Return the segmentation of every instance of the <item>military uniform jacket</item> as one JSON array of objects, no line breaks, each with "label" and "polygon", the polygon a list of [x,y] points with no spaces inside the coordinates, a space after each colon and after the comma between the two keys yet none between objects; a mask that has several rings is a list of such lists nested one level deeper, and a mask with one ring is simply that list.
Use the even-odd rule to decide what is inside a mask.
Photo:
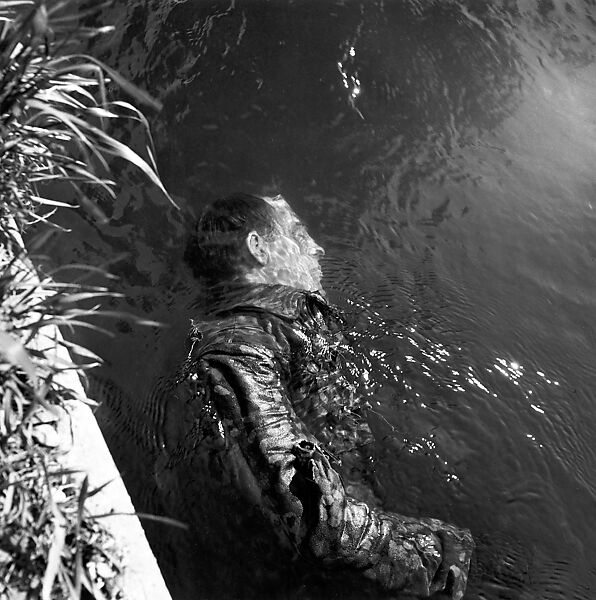
[{"label": "military uniform jacket", "polygon": [[188,357],[179,374],[179,391],[167,409],[164,452],[157,474],[174,473],[177,484],[166,483],[167,491],[176,496],[184,518],[200,533],[218,520],[208,512],[218,511],[214,498],[233,495],[235,505],[226,504],[228,530],[249,515],[255,537],[269,534],[270,540],[255,548],[271,548],[273,537],[280,551],[316,562],[319,566],[357,571],[383,588],[425,597],[443,589],[454,600],[463,597],[473,545],[470,532],[431,518],[411,518],[384,511],[350,496],[335,464],[333,428],[341,424],[342,413],[352,415],[353,396],[338,367],[341,355],[343,317],[319,295],[277,285],[257,285],[234,288],[214,299],[205,321],[194,321],[189,337]]}]

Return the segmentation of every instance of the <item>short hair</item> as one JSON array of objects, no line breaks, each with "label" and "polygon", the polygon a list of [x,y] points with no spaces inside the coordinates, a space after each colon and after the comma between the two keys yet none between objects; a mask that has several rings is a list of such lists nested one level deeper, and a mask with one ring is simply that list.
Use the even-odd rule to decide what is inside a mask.
[{"label": "short hair", "polygon": [[277,226],[275,209],[263,198],[245,193],[238,193],[216,200],[206,207],[196,223],[194,231],[187,243],[184,258],[196,278],[204,279],[208,284],[223,281],[240,273],[246,262],[246,250],[244,245],[247,235],[253,230],[264,236],[270,236],[276,231]]}]

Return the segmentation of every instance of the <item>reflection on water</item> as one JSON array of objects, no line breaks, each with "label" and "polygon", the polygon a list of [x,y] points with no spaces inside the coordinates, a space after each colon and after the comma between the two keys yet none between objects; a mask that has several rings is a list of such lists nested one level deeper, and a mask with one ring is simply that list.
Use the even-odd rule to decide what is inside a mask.
[{"label": "reflection on water", "polygon": [[[594,393],[596,386],[594,309],[596,114],[596,10],[591,2],[534,1],[522,2],[320,1],[138,2],[106,8],[105,18],[123,25],[108,44],[95,50],[165,102],[164,113],[152,117],[162,176],[183,209],[177,214],[134,174],[114,205],[101,204],[111,223],[77,222],[78,232],[48,250],[55,261],[90,260],[100,263],[119,257],[112,267],[127,298],[119,307],[169,323],[169,329],[151,330],[120,322],[117,343],[88,337],[108,362],[94,380],[94,391],[107,402],[101,414],[107,434],[135,492],[147,488],[144,456],[151,456],[149,407],[155,407],[156,379],[176,365],[197,291],[181,261],[187,226],[206,201],[238,190],[284,194],[310,225],[314,237],[326,247],[324,283],[331,299],[348,312],[361,353],[353,355],[354,371],[368,388],[375,443],[375,484],[386,508],[405,513],[433,515],[471,528],[479,544],[467,599],[590,599],[596,586],[594,529],[596,450]],[[285,596],[303,600],[317,595],[308,585]],[[360,597],[337,583],[338,597]]]}]

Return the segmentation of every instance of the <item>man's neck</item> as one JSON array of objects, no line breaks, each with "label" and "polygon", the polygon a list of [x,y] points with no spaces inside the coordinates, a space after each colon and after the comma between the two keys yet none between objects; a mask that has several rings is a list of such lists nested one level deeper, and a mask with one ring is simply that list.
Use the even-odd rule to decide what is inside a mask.
[{"label": "man's neck", "polygon": [[[314,289],[314,285],[310,286],[298,281],[295,275],[291,270],[286,268],[274,270],[266,266],[261,268],[248,270],[241,276],[240,281],[247,284],[283,285],[296,289],[317,292],[324,296],[324,290],[320,289]],[[313,289],[308,289],[312,287]]]},{"label": "man's neck", "polygon": [[296,279],[288,268],[274,269],[264,266],[259,268],[248,270],[243,274],[243,278],[246,283],[257,284],[280,285],[284,285],[301,289],[301,286],[297,285]]}]

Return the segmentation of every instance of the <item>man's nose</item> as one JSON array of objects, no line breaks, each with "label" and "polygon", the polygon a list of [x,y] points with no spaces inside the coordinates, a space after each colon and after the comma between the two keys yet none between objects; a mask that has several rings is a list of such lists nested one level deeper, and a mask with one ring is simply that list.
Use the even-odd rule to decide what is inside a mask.
[{"label": "man's nose", "polygon": [[313,240],[311,254],[316,255],[314,256],[320,257],[325,255],[325,251],[323,247],[319,245]]}]

